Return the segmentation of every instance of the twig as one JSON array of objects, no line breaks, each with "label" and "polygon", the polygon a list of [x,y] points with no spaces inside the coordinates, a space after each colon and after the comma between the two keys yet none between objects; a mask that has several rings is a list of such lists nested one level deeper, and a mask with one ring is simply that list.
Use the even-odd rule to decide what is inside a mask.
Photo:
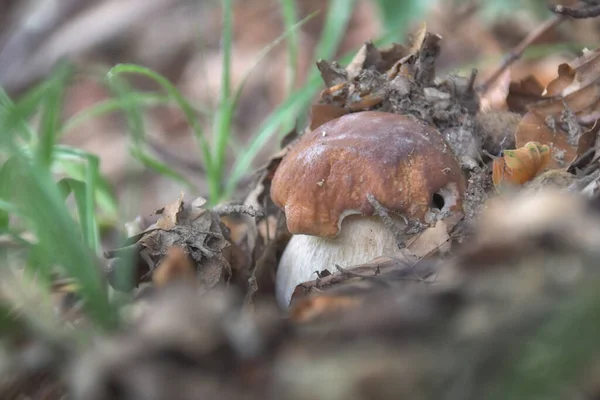
[{"label": "twig", "polygon": [[375,213],[377,215],[381,218],[384,225],[394,236],[396,244],[400,249],[405,247],[404,238],[404,232],[394,221],[389,214],[389,211],[382,205],[378,202],[372,194],[368,193],[366,196],[370,204],[374,207]]},{"label": "twig", "polygon": [[219,215],[242,214],[248,215],[252,217],[262,217],[265,215],[260,211],[255,209],[251,206],[245,205],[218,205],[212,208],[212,210],[215,213]]},{"label": "twig", "polygon": [[393,287],[393,281],[414,281],[426,283],[431,283],[425,279],[415,275],[408,276],[402,277],[394,277],[394,279],[387,280],[383,279],[377,276],[380,274],[380,268],[378,267],[373,275],[368,275],[357,273],[347,269],[335,264],[335,268],[342,274],[348,276],[360,278],[378,283],[388,287]]},{"label": "twig", "polygon": [[595,2],[591,2],[587,1],[585,2],[592,5],[590,7],[578,8],[574,8],[561,5],[550,5],[549,8],[554,13],[564,16],[568,16],[572,18],[579,19],[592,18],[600,16],[600,5]]},{"label": "twig", "polygon": [[478,91],[480,95],[485,94],[496,80],[503,74],[505,70],[509,68],[511,64],[520,59],[525,50],[537,40],[546,32],[556,27],[566,19],[565,15],[556,14],[554,17],[548,20],[543,24],[524,38],[508,55],[500,66],[484,83],[479,86]]},{"label": "twig", "polygon": [[342,267],[337,264],[335,264],[335,268],[340,272],[351,276],[363,278],[372,278],[378,276],[381,272],[380,268],[378,265],[373,275],[367,275],[354,272],[351,271]]}]

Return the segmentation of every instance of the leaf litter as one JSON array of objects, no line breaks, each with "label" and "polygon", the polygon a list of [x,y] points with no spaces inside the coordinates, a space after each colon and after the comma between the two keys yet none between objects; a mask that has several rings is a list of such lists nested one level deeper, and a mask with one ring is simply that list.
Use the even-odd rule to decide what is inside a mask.
[{"label": "leaf litter", "polygon": [[[566,320],[561,311],[577,293],[595,293],[600,278],[596,266],[600,241],[599,197],[600,163],[596,154],[599,104],[597,51],[587,52],[581,58],[558,67],[557,77],[545,90],[530,79],[510,86],[506,99],[508,111],[483,110],[475,87],[476,71],[466,77],[437,77],[434,64],[444,42],[422,25],[407,46],[397,44],[381,50],[367,41],[347,67],[321,60],[317,64],[326,87],[312,107],[308,132],[343,115],[373,110],[408,115],[440,130],[468,180],[463,212],[424,227],[408,238],[404,247],[363,264],[349,267],[314,265],[316,279],[298,285],[286,319],[272,302],[278,261],[290,238],[283,212],[274,205],[270,197],[270,183],[280,162],[295,143],[295,132],[287,137],[282,150],[255,174],[255,183],[241,202],[207,208],[203,197],[184,201],[184,195],[156,212],[156,221],[132,234],[122,247],[106,252],[106,275],[114,290],[141,292],[145,284],[153,289],[136,299],[144,305],[127,330],[103,339],[79,358],[68,373],[70,390],[75,399],[167,399],[222,398],[226,399],[305,398],[357,399],[385,397],[475,399],[495,395],[511,384],[498,378],[498,365],[507,365],[517,357],[546,355],[560,361],[561,346],[540,334],[539,324]],[[573,398],[580,390],[569,382],[560,379],[537,387]],[[540,348],[520,350],[521,342],[538,338]],[[499,195],[495,184],[509,180],[515,187]],[[588,301],[578,309],[593,315],[595,301]],[[595,331],[580,340],[596,340]],[[321,382],[331,382],[331,388],[322,389]],[[535,370],[527,370],[524,377],[535,376]]]}]

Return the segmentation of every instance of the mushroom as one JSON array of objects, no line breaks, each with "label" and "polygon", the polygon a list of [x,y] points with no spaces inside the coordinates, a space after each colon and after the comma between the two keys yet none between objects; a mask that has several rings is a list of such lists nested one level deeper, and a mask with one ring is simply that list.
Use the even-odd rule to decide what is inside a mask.
[{"label": "mushroom", "polygon": [[330,121],[303,135],[281,162],[273,177],[270,194],[274,204],[284,210],[288,230],[293,234],[280,259],[276,279],[276,297],[282,307],[287,307],[297,284],[315,279],[315,272],[324,269],[335,270],[334,266],[351,267],[399,250],[394,233],[386,226],[368,197],[375,198],[396,222],[403,223],[407,220],[430,224],[452,212],[462,212],[462,198],[466,184],[457,160],[438,131],[413,117],[378,111],[366,111],[346,115]]}]

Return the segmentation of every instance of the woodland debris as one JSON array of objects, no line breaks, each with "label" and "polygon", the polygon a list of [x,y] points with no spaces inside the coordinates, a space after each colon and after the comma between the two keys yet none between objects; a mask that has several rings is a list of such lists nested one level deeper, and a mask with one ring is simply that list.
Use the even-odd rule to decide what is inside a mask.
[{"label": "woodland debris", "polygon": [[494,184],[497,188],[504,184],[521,185],[535,177],[546,168],[550,160],[550,147],[547,145],[543,145],[538,142],[527,142],[524,146],[514,150],[504,150],[502,157],[496,158],[493,162],[493,180]]},{"label": "woodland debris", "polygon": [[[547,190],[536,195],[504,196],[482,213],[474,246],[466,247],[454,261],[442,267],[433,283],[420,280],[419,272],[426,274],[431,265],[417,264],[412,271],[391,260],[375,262],[368,269],[347,271],[320,280],[348,279],[347,286],[325,292],[319,300],[318,291],[297,304],[295,320],[282,319],[272,304],[258,302],[252,311],[241,308],[241,298],[217,290],[210,296],[200,296],[196,288],[159,291],[150,299],[152,311],[126,332],[97,343],[71,369],[70,389],[74,399],[107,400],[122,392],[129,397],[184,400],[201,397],[235,399],[317,398],[340,399],[396,398],[399,394],[407,398],[440,399],[524,398],[532,394],[544,399],[559,392],[558,398],[572,398],[580,394],[588,382],[574,379],[566,371],[586,371],[598,361],[596,330],[588,327],[598,309],[597,287],[600,277],[596,261],[600,253],[600,214],[593,200]],[[587,355],[564,365],[564,359],[579,348]],[[536,375],[541,356],[552,375]],[[578,341],[565,341],[576,330]],[[329,385],[313,384],[321,378]],[[554,327],[550,336],[544,327]]]},{"label": "woodland debris", "polygon": [[[232,265],[239,250],[231,243],[228,230],[221,222],[218,214],[205,207],[206,199],[198,198],[188,203],[183,202],[183,193],[179,199],[157,211],[160,216],[157,222],[139,234],[129,238],[124,247],[107,252],[106,256],[110,259],[108,273],[109,281],[115,289],[127,291],[143,282],[153,281],[161,287],[175,279],[187,278],[200,285],[205,289],[209,289],[220,283],[228,283],[232,278],[237,280],[244,271],[239,269],[244,265]],[[133,281],[131,285],[120,283],[122,279],[128,279],[127,264],[133,261],[134,265],[130,273]]]},{"label": "woodland debris", "polygon": [[344,70],[337,64],[329,64],[321,59],[319,66],[323,79],[328,88],[322,92],[319,103],[313,107],[311,129],[313,130],[328,120],[339,117],[342,113],[375,110],[415,116],[434,125],[440,130],[455,126],[461,126],[465,115],[474,115],[479,108],[478,100],[473,88],[473,79],[451,76],[445,79],[437,78],[435,72],[435,61],[439,53],[439,36],[429,32],[424,24],[415,34],[410,47],[395,44],[388,49],[378,49],[370,42],[366,42],[349,65]]},{"label": "woodland debris", "polygon": [[573,18],[579,19],[592,18],[600,16],[600,2],[596,0],[585,0],[582,2],[586,3],[586,7],[576,8],[563,5],[550,5],[549,8],[554,13]]}]

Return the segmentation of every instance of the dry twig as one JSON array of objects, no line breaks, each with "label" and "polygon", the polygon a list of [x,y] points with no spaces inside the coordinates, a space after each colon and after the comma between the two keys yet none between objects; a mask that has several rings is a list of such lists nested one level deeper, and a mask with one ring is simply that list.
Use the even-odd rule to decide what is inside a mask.
[{"label": "dry twig", "polygon": [[562,5],[550,5],[549,8],[554,13],[573,18],[578,19],[592,18],[600,16],[600,1],[596,0],[582,0],[589,6],[581,8],[575,8]]},{"label": "dry twig", "polygon": [[479,86],[478,91],[481,96],[486,93],[497,79],[516,61],[520,59],[525,50],[542,36],[546,32],[556,27],[567,18],[563,15],[557,14],[528,35],[510,52],[499,67],[484,83]]},{"label": "dry twig", "polygon": [[368,193],[366,196],[370,204],[374,207],[375,213],[377,215],[381,218],[384,225],[394,236],[398,248],[405,248],[404,237],[404,233],[403,229],[399,226],[395,222],[391,217],[389,211],[382,205],[378,202],[372,194]]}]

